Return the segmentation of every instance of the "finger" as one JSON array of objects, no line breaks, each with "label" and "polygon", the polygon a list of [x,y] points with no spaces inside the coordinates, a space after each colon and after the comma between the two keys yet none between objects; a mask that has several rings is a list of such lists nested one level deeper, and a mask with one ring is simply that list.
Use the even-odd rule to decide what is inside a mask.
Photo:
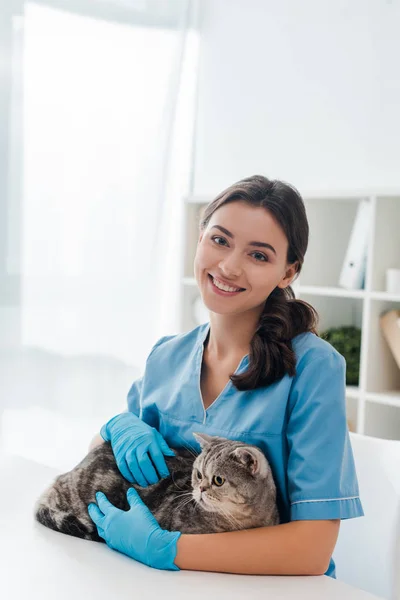
[{"label": "finger", "polygon": [[117,465],[123,477],[131,483],[134,483],[132,475],[127,464],[126,458],[126,454],[125,457],[117,462]]},{"label": "finger", "polygon": [[138,493],[135,489],[136,488],[129,488],[127,491],[127,499],[129,504],[131,508],[136,505],[140,503],[142,501]]},{"label": "finger", "polygon": [[102,525],[104,517],[104,515],[100,510],[96,504],[92,503],[91,502],[88,506],[88,513],[93,522],[95,523],[97,527]]},{"label": "finger", "polygon": [[130,471],[134,479],[133,483],[137,483],[139,485],[143,487],[147,487],[148,483],[142,473],[139,466],[138,461],[136,457],[136,451],[137,450],[133,449],[127,453],[126,457],[126,461]]},{"label": "finger", "polygon": [[155,466],[161,478],[168,477],[170,474],[163,454],[157,442],[155,442],[149,447],[149,452],[151,459]]},{"label": "finger", "polygon": [[139,466],[144,476],[149,483],[149,484],[153,484],[158,483],[159,479],[152,463],[148,454],[148,448],[145,444],[138,447],[136,454]]},{"label": "finger", "polygon": [[129,488],[127,492],[127,499],[129,504],[131,508],[137,507],[140,509],[142,517],[146,518],[148,524],[154,525],[158,528],[161,528],[158,522],[152,513],[147,506],[140,497],[137,491],[133,488]]},{"label": "finger", "polygon": [[166,441],[162,435],[158,432],[157,433],[157,437],[161,450],[165,455],[170,456],[176,456],[174,450],[169,447]]},{"label": "finger", "polygon": [[104,514],[105,517],[109,511],[116,508],[107,498],[104,493],[101,492],[97,492],[95,496],[96,496],[96,500],[98,505],[100,509]]}]

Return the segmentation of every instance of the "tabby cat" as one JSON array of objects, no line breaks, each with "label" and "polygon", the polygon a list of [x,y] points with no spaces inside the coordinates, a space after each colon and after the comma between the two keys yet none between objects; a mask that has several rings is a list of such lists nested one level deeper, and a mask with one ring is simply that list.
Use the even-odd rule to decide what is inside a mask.
[{"label": "tabby cat", "polygon": [[279,524],[279,515],[276,503],[276,488],[271,470],[267,459],[258,447],[216,436],[194,433],[201,447],[200,455],[186,448],[174,448],[175,456],[164,456],[170,475],[154,484],[144,487],[128,482],[121,474],[116,464],[111,445],[106,442],[92,449],[84,459],[70,471],[59,476],[40,497],[35,505],[34,514],[37,521],[50,528],[60,532],[89,540],[104,542],[98,535],[96,526],[89,517],[87,509],[89,503],[96,501],[95,492],[102,491],[114,506],[124,510],[129,510],[126,494],[129,487],[134,487],[163,529],[189,534],[223,532]]}]

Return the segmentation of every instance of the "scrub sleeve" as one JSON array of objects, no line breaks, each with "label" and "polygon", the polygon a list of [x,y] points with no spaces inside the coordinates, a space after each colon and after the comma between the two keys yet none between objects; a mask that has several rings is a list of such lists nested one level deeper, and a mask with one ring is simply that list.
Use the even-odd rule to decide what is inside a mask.
[{"label": "scrub sleeve", "polygon": [[331,353],[308,361],[301,361],[297,368],[297,375],[289,399],[289,417],[287,429],[288,455],[287,475],[288,479],[288,490],[291,509],[291,520],[346,519],[363,515],[355,472],[355,466],[347,426],[345,396],[345,359],[338,353]]}]

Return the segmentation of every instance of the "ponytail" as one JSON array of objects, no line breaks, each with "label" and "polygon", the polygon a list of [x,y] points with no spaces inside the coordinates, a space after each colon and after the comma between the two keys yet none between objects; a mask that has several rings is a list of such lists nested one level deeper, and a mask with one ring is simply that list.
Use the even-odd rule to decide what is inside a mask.
[{"label": "ponytail", "polygon": [[287,373],[290,377],[295,375],[296,356],[292,348],[292,339],[301,333],[309,331],[317,335],[318,314],[314,308],[306,302],[295,299],[293,289],[289,286],[283,289],[276,287],[265,302],[265,306],[260,318],[258,327],[251,341],[250,350],[250,363],[248,369],[243,373],[230,376],[231,381],[238,390],[247,390],[269,385],[281,379]]}]

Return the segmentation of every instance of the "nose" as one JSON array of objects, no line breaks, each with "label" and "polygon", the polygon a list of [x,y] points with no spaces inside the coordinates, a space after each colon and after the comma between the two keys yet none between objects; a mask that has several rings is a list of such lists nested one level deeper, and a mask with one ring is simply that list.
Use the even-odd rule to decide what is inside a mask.
[{"label": "nose", "polygon": [[207,489],[206,486],[200,486],[200,491],[201,493]]},{"label": "nose", "polygon": [[219,266],[221,273],[225,275],[228,278],[232,278],[241,276],[242,270],[239,256],[233,252],[228,256],[227,256],[222,260],[220,261]]}]

